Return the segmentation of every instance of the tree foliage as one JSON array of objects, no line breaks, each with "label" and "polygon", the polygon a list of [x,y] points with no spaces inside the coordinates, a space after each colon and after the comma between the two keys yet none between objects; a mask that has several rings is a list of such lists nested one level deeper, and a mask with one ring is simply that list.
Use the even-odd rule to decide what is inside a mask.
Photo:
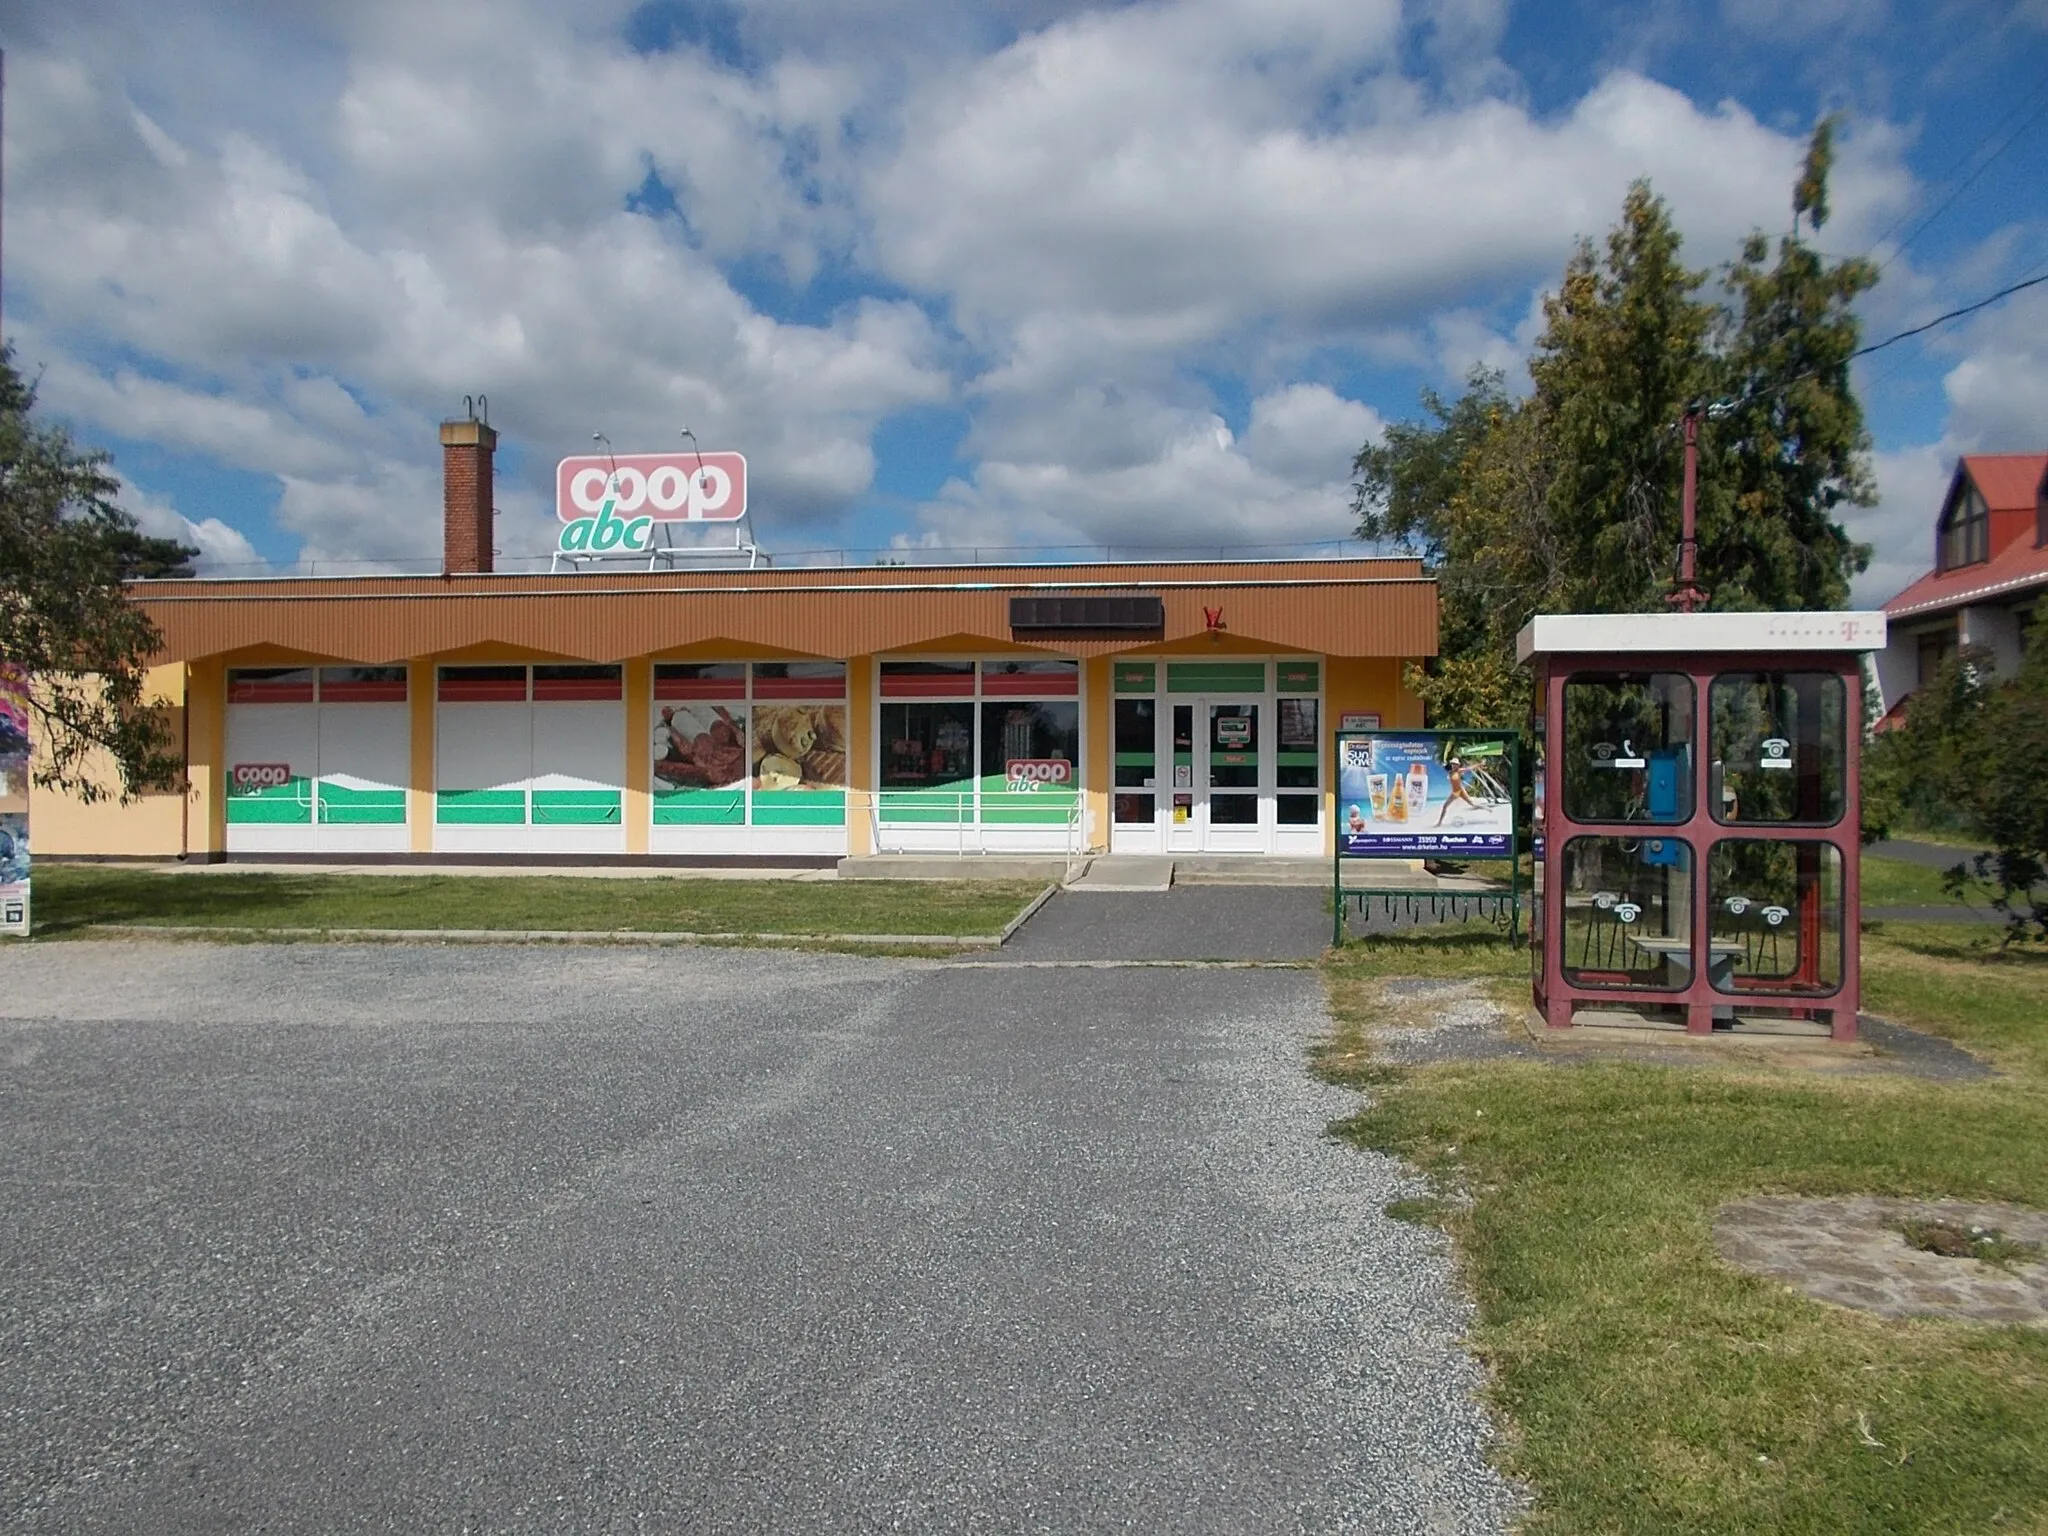
[{"label": "tree foliage", "polygon": [[2011,937],[2048,938],[2048,797],[2040,789],[2041,764],[2048,761],[2048,629],[2036,629],[2016,674],[2002,678],[1993,672],[1989,652],[1969,646],[1946,663],[1933,681],[1908,698],[1900,725],[1877,736],[1866,750],[1864,781],[1867,820],[1879,832],[1902,822],[1956,832],[1973,838],[1988,851],[1948,871],[1948,884],[1959,893],[1971,873],[1991,883]]},{"label": "tree foliage", "polygon": [[1687,267],[1668,209],[1645,182],[1634,185],[1604,243],[1580,242],[1544,307],[1545,328],[1529,361],[1530,392],[1518,398],[1498,372],[1474,372],[1455,401],[1425,392],[1423,419],[1393,426],[1354,460],[1359,536],[1419,551],[1440,583],[1440,658],[1411,679],[1439,725],[1502,725],[1527,713],[1528,681],[1513,659],[1514,634],[1537,612],[1659,611],[1665,606],[1678,563],[1684,414],[1715,402],[1701,429],[1697,518],[1700,579],[1715,610],[1839,608],[1869,555],[1841,529],[1840,509],[1873,501],[1868,435],[1847,374],[1859,333],[1849,305],[1877,279],[1869,262],[1824,258],[1798,236],[1801,216],[1816,231],[1826,220],[1832,124],[1816,129],[1794,196],[1793,231],[1775,244],[1755,233],[1710,289],[1708,273]]},{"label": "tree foliage", "polygon": [[161,645],[157,631],[124,592],[123,582],[138,575],[189,575],[194,548],[145,535],[114,500],[118,487],[103,453],[79,450],[63,430],[33,420],[34,390],[16,373],[10,351],[0,348],[0,658],[27,671],[37,747],[36,782],[94,802],[109,793],[93,770],[96,753],[112,760],[122,797],[178,783],[183,767],[173,753],[166,715],[145,698],[146,667]]}]

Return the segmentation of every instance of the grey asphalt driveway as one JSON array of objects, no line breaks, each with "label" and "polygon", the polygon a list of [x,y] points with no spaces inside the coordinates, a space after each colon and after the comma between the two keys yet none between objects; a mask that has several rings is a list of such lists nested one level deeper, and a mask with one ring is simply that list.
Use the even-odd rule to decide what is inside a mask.
[{"label": "grey asphalt driveway", "polygon": [[1317,977],[1299,971],[997,969],[754,952],[70,943],[0,951],[0,1527],[33,1531],[401,1530],[1476,1531],[1500,1529],[1513,1497],[1485,1465],[1475,1371],[1456,1343],[1465,1318],[1437,1237],[1381,1213],[1409,1185],[1396,1166],[1320,1137],[1350,1099],[1307,1078],[1301,1052],[1321,1023]]},{"label": "grey asphalt driveway", "polygon": [[1320,888],[1189,886],[1158,892],[1097,892],[1067,889],[1057,893],[998,953],[981,958],[1000,961],[1081,960],[1313,960],[1331,943],[1330,893]]}]

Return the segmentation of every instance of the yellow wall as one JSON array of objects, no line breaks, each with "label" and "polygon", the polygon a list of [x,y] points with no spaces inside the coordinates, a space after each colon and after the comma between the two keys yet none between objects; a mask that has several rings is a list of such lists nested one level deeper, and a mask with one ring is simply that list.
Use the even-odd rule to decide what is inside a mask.
[{"label": "yellow wall", "polygon": [[1082,771],[1085,783],[1085,843],[1091,851],[1106,851],[1110,841],[1110,791],[1114,732],[1111,658],[1099,655],[1083,661],[1084,737],[1087,743]]},{"label": "yellow wall", "polygon": [[1383,727],[1420,727],[1423,722],[1422,702],[1401,685],[1401,659],[1326,657],[1324,661],[1324,707],[1327,717],[1323,723],[1326,756],[1324,766],[1324,802],[1325,852],[1334,855],[1336,831],[1340,809],[1337,802],[1337,767],[1334,754],[1334,735],[1346,713],[1377,713]]},{"label": "yellow wall", "polygon": [[407,694],[409,721],[408,847],[412,853],[430,853],[433,849],[435,809],[437,666],[432,660],[409,662]]},{"label": "yellow wall", "polygon": [[623,663],[623,692],[625,723],[625,770],[622,805],[624,823],[625,851],[641,855],[649,851],[651,834],[653,758],[651,752],[651,740],[653,663],[644,657]]},{"label": "yellow wall", "polygon": [[870,654],[848,658],[848,763],[847,830],[849,854],[858,856],[872,852],[869,800],[876,783],[876,745],[875,741],[876,685],[874,659]]},{"label": "yellow wall", "polygon": [[[90,805],[70,795],[31,786],[29,801],[31,847],[35,855],[176,858],[185,850],[186,795],[180,791],[146,794],[124,805],[119,800],[119,779],[110,758],[95,752],[85,763],[87,775],[111,796]],[[167,707],[174,751],[181,747],[186,726],[184,667],[175,663],[151,669],[146,682],[150,697]]]},{"label": "yellow wall", "polygon": [[186,849],[188,856],[212,858],[225,854],[226,689],[226,665],[216,658],[192,663],[187,670],[188,711]]}]

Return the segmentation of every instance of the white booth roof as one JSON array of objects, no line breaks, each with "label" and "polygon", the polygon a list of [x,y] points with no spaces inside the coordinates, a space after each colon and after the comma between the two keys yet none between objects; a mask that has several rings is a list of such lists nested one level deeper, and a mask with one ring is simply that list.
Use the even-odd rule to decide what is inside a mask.
[{"label": "white booth roof", "polygon": [[1733,652],[1870,652],[1886,646],[1886,615],[1880,611],[1800,611],[1794,612],[1657,613],[1538,615],[1522,628],[1515,643],[1519,662],[1549,654]]}]

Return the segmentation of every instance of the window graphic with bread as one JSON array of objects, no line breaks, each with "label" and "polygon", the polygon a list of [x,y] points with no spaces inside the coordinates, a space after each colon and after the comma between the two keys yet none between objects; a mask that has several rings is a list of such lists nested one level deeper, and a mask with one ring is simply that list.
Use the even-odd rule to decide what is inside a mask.
[{"label": "window graphic with bread", "polygon": [[843,704],[756,705],[752,746],[752,784],[756,790],[843,789],[847,783],[846,710]]}]

